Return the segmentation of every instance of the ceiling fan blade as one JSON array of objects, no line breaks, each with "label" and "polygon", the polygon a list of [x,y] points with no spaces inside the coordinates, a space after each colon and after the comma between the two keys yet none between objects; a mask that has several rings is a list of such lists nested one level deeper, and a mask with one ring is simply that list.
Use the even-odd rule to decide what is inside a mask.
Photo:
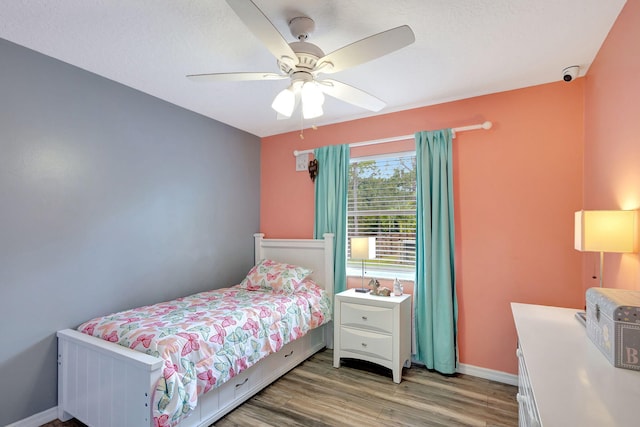
[{"label": "ceiling fan blade", "polygon": [[290,76],[268,72],[234,72],[232,73],[222,73],[200,74],[187,75],[186,77],[193,81],[200,82],[223,81],[243,81],[266,80],[276,80],[285,79]]},{"label": "ceiling fan blade", "polygon": [[318,60],[316,68],[323,73],[335,73],[350,68],[391,53],[415,42],[415,35],[409,26],[403,25],[371,36],[355,42],[326,55]]},{"label": "ceiling fan blade", "polygon": [[279,60],[290,63],[293,65],[299,63],[296,55],[287,42],[275,27],[258,7],[250,0],[226,0],[229,5],[253,34],[266,45],[267,49]]},{"label": "ceiling fan blade", "polygon": [[368,93],[347,84],[331,79],[325,79],[323,80],[317,80],[322,91],[328,95],[343,101],[374,112],[379,111],[386,106],[386,103],[378,98]]}]

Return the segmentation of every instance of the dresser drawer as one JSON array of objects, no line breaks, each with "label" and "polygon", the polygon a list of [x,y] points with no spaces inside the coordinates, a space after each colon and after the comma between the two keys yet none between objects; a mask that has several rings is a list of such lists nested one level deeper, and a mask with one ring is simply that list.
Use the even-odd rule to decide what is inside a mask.
[{"label": "dresser drawer", "polygon": [[358,304],[348,303],[341,303],[341,324],[345,326],[368,329],[374,331],[378,331],[388,333],[392,333],[393,319],[393,309],[389,308]]},{"label": "dresser drawer", "polygon": [[372,332],[346,327],[341,327],[340,344],[341,351],[356,353],[390,361],[392,360],[393,354],[393,337],[389,335]]},{"label": "dresser drawer", "polygon": [[522,351],[519,347],[516,352],[518,360],[518,389],[517,399],[519,406],[519,418],[521,427],[540,427],[540,419],[533,393],[524,357]]}]

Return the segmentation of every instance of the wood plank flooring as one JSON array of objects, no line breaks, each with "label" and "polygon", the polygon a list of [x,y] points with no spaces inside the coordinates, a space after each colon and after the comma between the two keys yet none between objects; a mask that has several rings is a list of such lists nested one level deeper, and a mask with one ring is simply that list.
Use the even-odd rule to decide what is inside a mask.
[{"label": "wood plank flooring", "polygon": [[[443,426],[488,426],[505,427],[518,425],[518,409],[515,397],[517,391],[516,387],[466,375],[444,376],[414,365],[411,369],[404,369],[402,382],[398,384],[393,383],[390,370],[366,362],[344,360],[341,369],[332,368],[332,350],[326,350],[318,353],[215,423],[215,427],[250,426],[260,427],[279,426]],[[50,423],[45,427],[82,426],[78,424]]]},{"label": "wood plank flooring", "polygon": [[402,383],[393,384],[391,371],[367,362],[344,360],[341,369],[332,368],[332,350],[326,350],[318,353],[217,422],[215,427],[246,426],[482,426],[518,426],[518,409],[515,397],[518,388],[466,375],[446,376],[415,366],[410,369],[404,369]]}]

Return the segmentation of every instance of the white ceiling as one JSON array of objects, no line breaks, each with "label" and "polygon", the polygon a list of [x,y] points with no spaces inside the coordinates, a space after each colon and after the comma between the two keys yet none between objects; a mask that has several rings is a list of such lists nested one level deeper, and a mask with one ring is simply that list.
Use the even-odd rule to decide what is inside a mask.
[{"label": "white ceiling", "polygon": [[[415,34],[417,42],[394,53],[330,76],[384,99],[388,106],[376,114],[327,97],[322,118],[304,122],[304,126],[322,125],[561,80],[562,68],[578,64],[584,76],[626,0],[383,0],[253,0],[288,41],[294,41],[286,23],[295,16],[308,16],[316,21],[316,29],[308,40],[328,53],[360,39],[403,24],[409,25]],[[275,95],[289,84],[287,79],[277,81],[194,83],[184,77],[188,74],[243,71],[278,72],[276,61],[261,43],[244,25],[224,0],[5,0],[0,3],[0,37],[92,72],[261,137],[301,129],[300,117],[278,121],[270,106]]]}]

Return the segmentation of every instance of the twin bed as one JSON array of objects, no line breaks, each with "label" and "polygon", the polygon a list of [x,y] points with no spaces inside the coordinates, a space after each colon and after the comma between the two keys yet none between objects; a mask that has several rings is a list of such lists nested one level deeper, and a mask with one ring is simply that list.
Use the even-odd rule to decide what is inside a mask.
[{"label": "twin bed", "polygon": [[264,234],[255,234],[255,265],[241,284],[228,288],[204,292],[164,303],[134,309],[87,321],[75,330],[58,331],[58,418],[64,421],[74,417],[92,427],[117,426],[189,427],[210,425],[260,390],[325,346],[332,347],[330,320],[332,315],[333,285],[333,235],[325,234],[322,240],[264,239]]}]

